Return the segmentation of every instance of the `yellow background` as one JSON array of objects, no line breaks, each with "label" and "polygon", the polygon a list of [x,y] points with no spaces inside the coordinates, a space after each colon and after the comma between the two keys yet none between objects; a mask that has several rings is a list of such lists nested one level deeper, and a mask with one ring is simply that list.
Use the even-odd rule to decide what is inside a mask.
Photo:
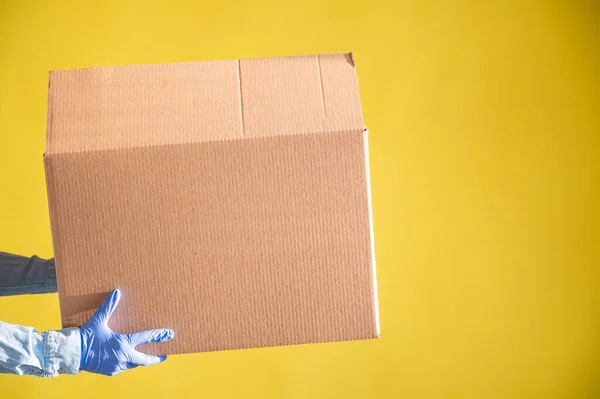
[{"label": "yellow background", "polygon": [[[0,376],[1,398],[229,398],[600,398],[599,273],[600,264],[599,163],[600,111],[598,5],[593,1],[406,2],[402,1],[196,1],[77,2],[0,0],[0,250],[52,257],[42,158],[44,144],[48,69],[313,53],[354,50],[365,118],[370,131],[373,195],[382,336],[380,340],[176,356],[156,367],[135,370],[113,378],[84,374],[44,380],[32,377]],[[44,329],[60,328],[57,295],[0,298],[0,319]]]}]

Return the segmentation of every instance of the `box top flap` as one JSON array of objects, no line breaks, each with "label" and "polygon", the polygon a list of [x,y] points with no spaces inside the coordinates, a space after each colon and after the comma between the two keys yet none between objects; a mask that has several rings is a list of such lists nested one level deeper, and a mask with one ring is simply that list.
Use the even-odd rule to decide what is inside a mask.
[{"label": "box top flap", "polygon": [[46,154],[190,143],[218,140],[340,131],[359,131],[364,129],[354,63],[351,53],[291,57],[92,68],[74,70],[54,71],[50,72]]}]

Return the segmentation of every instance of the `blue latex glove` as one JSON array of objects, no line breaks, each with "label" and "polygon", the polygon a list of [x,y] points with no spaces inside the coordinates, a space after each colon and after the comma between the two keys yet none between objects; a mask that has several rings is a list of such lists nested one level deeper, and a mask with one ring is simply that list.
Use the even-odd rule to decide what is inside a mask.
[{"label": "blue latex glove", "polygon": [[161,342],[170,340],[174,335],[173,330],[163,329],[158,329],[129,334],[117,334],[108,327],[108,321],[119,301],[121,295],[119,290],[115,288],[104,301],[91,319],[81,327],[81,354],[80,369],[93,373],[112,376],[126,370],[140,366],[147,366],[159,363],[165,360],[167,356],[152,356],[139,352],[134,348],[138,345],[154,342]]}]

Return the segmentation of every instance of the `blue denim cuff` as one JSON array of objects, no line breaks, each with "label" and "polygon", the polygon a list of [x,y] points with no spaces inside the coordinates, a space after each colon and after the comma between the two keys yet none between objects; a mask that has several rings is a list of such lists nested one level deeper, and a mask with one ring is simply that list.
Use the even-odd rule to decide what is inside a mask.
[{"label": "blue denim cuff", "polygon": [[79,328],[69,328],[55,331],[48,331],[44,333],[44,356],[43,375],[49,377],[54,377],[60,374],[75,374],[79,372],[79,368],[81,355],[81,341]]},{"label": "blue denim cuff", "polygon": [[55,259],[51,259],[47,261],[47,282],[46,280],[47,288],[47,292],[52,293],[56,292],[58,291],[55,265]]}]

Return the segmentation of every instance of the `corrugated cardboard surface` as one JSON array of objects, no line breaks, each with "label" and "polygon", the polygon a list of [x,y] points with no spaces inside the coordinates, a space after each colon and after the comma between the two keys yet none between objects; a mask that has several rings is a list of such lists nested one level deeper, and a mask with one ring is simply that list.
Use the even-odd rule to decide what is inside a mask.
[{"label": "corrugated cardboard surface", "polygon": [[82,325],[111,289],[121,287],[124,296],[111,321],[111,327],[122,333],[157,327],[174,328],[176,340],[143,350],[154,353],[179,353],[378,337],[378,326],[368,179],[368,160],[354,62],[348,54],[105,68],[51,72],[49,91],[48,132],[45,163],[63,326]]}]

